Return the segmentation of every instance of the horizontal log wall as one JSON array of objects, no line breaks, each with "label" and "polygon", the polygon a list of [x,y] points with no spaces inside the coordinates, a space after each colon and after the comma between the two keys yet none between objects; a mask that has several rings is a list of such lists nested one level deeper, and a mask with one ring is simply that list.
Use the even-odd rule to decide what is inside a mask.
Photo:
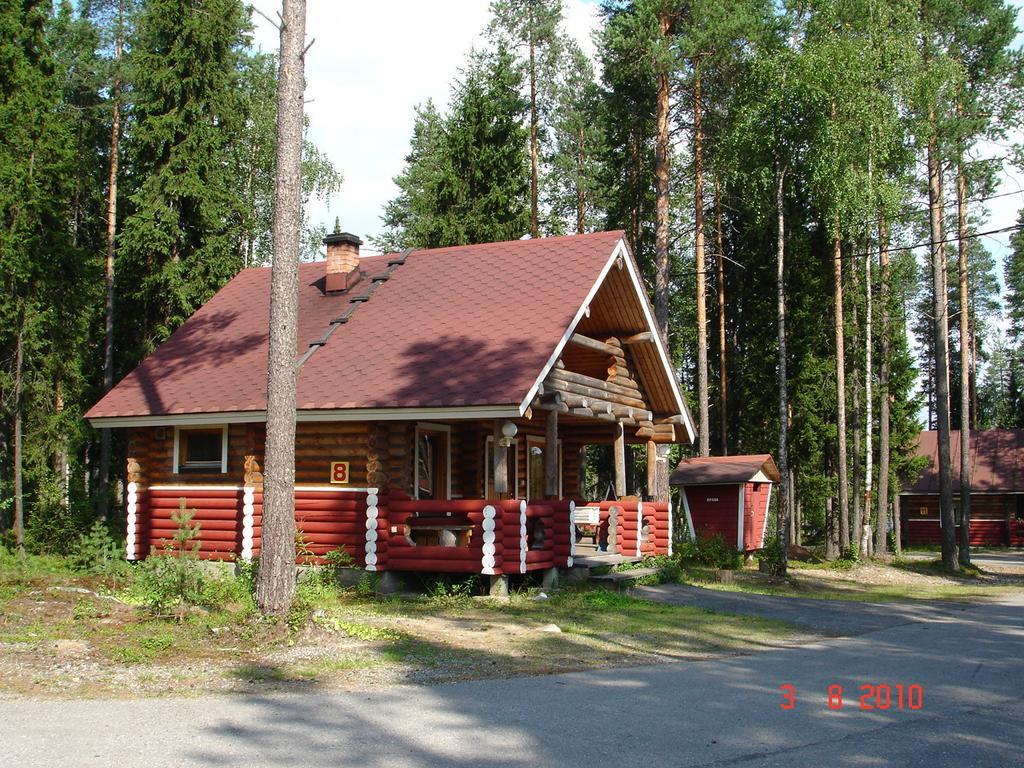
[{"label": "horizontal log wall", "polygon": [[144,501],[140,504],[137,551],[140,559],[152,554],[160,554],[177,550],[174,537],[180,526],[174,520],[183,504],[186,511],[194,514],[189,524],[199,526],[199,534],[190,546],[198,542],[199,559],[229,561],[235,560],[241,550],[242,538],[242,488],[196,487],[176,489],[156,487],[141,491]]},{"label": "horizontal log wall", "polygon": [[628,557],[643,557],[669,554],[671,549],[671,530],[669,520],[669,505],[664,502],[643,502],[635,500],[590,502],[594,506],[599,506],[601,513],[601,538],[607,537],[609,551]]},{"label": "horizontal log wall", "polygon": [[[970,544],[977,546],[1024,546],[1024,520],[1017,520],[1017,496],[1010,494],[972,494],[971,502]],[[904,546],[941,545],[941,527],[939,521],[939,504],[937,495],[902,495],[900,501],[902,542]],[[958,498],[954,496],[954,504],[958,503]]]},{"label": "horizontal log wall", "polygon": [[228,451],[227,472],[203,470],[188,470],[174,473],[173,460],[175,433],[175,427],[150,427],[134,428],[129,431],[127,456],[129,480],[135,479],[146,485],[167,484],[179,484],[200,485],[211,484],[240,485],[244,477],[246,458],[249,448],[249,432],[254,426],[243,424],[233,424],[228,426]]}]

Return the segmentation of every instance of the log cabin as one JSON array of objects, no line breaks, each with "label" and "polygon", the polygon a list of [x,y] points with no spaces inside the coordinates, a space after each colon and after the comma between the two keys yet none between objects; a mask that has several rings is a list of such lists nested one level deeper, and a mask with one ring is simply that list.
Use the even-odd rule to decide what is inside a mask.
[{"label": "log cabin", "polygon": [[[971,430],[970,435],[971,487],[970,544],[976,546],[1003,546],[1024,547],[1024,430]],[[939,513],[939,485],[936,431],[923,431],[918,439],[917,455],[927,461],[924,471],[915,482],[905,484],[900,494],[901,537],[903,546],[941,544],[941,521]],[[954,506],[959,542],[960,512],[960,431],[952,431],[950,440]]]},{"label": "log cabin", "polygon": [[680,497],[690,538],[709,539],[720,535],[727,545],[746,555],[763,548],[773,487],[781,478],[772,457],[767,454],[714,457],[693,457],[683,459],[670,476],[670,484],[680,487]]},{"label": "log cabin", "polygon": [[[613,445],[617,487],[625,487],[625,445],[641,443],[648,448],[648,489],[653,493],[660,443],[693,443],[694,428],[638,268],[621,231],[371,255],[360,254],[360,238],[340,231],[326,237],[326,261],[300,264],[295,509],[301,555],[315,560],[340,547],[366,570],[461,572],[497,576],[571,565],[576,540],[573,511],[583,495],[583,453],[586,445]],[[183,505],[201,525],[200,552],[205,559],[230,560],[259,556],[265,424],[270,268],[242,270],[85,415],[93,426],[127,430],[126,553],[134,561],[161,550],[173,532],[172,512]],[[616,546],[641,553],[668,552],[671,537],[668,499],[616,505],[612,519],[625,521]]]}]

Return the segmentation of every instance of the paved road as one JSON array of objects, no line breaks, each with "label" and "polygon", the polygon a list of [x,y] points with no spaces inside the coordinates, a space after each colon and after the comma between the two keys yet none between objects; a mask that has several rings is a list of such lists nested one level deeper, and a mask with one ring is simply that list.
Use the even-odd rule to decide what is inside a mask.
[{"label": "paved road", "polygon": [[[979,606],[879,607],[852,603],[792,606],[783,598],[759,598],[759,604],[776,606],[778,616],[798,611],[804,625],[836,628],[836,613],[846,617],[850,636],[725,660],[533,678],[387,690],[381,693],[127,701],[0,701],[0,766],[381,766],[623,766],[893,766],[1024,767],[1024,597]],[[859,711],[856,688],[866,682],[923,686],[922,710]],[[698,604],[709,597],[661,587],[659,598]],[[826,706],[826,689],[834,683],[845,687],[844,708],[833,711]],[[793,684],[798,699],[794,710],[781,710],[780,684]]]}]

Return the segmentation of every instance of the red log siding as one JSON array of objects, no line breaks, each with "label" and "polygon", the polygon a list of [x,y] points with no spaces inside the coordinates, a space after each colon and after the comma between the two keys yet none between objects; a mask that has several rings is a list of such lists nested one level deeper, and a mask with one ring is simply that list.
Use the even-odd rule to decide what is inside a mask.
[{"label": "red log siding", "polygon": [[[526,509],[526,541],[527,545],[526,560],[526,570],[529,571],[554,567],[556,550],[555,511],[547,502],[529,504]],[[567,557],[569,553],[565,550],[562,557]],[[542,537],[538,544],[538,536]],[[538,535],[538,529],[543,533]],[[563,547],[565,542],[559,542]]]},{"label": "red log siding", "polygon": [[728,546],[735,547],[737,543],[738,494],[740,485],[732,485],[698,486],[682,487],[681,491],[685,494],[696,537],[703,539],[708,539],[720,534]]},{"label": "red log siding", "polygon": [[758,483],[751,482],[746,484],[744,494],[744,550],[748,552],[763,548],[768,514],[768,509],[772,484],[765,482]]},{"label": "red log siding", "polygon": [[591,502],[601,508],[601,531],[600,536],[603,540],[608,534],[607,529],[610,510],[618,508],[618,524],[616,532],[616,552],[627,557],[648,556],[668,554],[670,548],[668,516],[668,504],[663,502],[642,502],[634,500]]},{"label": "red log siding", "polygon": [[[978,494],[971,497],[970,543],[976,546],[1024,546],[1024,520],[1017,519],[1018,497],[1012,494]],[[902,542],[904,546],[941,545],[941,528],[939,522],[939,504],[937,495],[902,495],[901,500],[901,522]],[[954,503],[958,503],[958,498],[954,496]]]},{"label": "red log siding", "polygon": [[136,549],[139,558],[163,551],[174,544],[173,538],[179,526],[172,519],[179,509],[183,498],[186,510],[194,513],[191,523],[199,525],[199,535],[194,541],[199,541],[199,558],[207,560],[234,560],[241,547],[241,519],[242,495],[240,490],[210,488],[193,490],[151,489],[145,492],[145,502],[137,515],[140,523]]},{"label": "red log siding", "polygon": [[[481,572],[484,549],[482,508],[491,503],[498,511],[497,525],[503,532],[495,542],[495,573],[567,566],[572,554],[569,501],[535,500],[528,514],[530,525],[544,527],[544,546],[527,552],[525,566],[520,555],[521,527],[520,501],[485,501],[483,497],[485,440],[494,430],[491,422],[451,422],[452,496],[465,497],[473,508],[472,555],[444,547],[430,553],[425,546],[412,553],[390,531],[411,514],[402,507],[412,489],[415,422],[306,422],[296,425],[296,520],[307,562],[322,562],[326,553],[343,548],[358,565],[379,570],[402,567],[413,570]],[[259,557],[262,519],[262,468],[266,433],[264,424],[237,424],[228,426],[228,472],[173,472],[174,429],[149,427],[130,430],[128,478],[138,484],[134,521],[135,558],[140,560],[169,541],[175,530],[169,519],[182,497],[202,528],[199,538],[200,556],[205,559],[233,560],[244,554]],[[580,443],[567,427],[563,434],[563,495],[570,498],[579,493],[582,476]],[[521,426],[518,441],[518,497],[525,497],[527,464],[527,435],[543,435],[543,421],[536,419]],[[374,541],[367,542],[367,487],[379,487]],[[350,487],[329,485],[330,462],[350,462]],[[651,520],[645,549],[657,548],[660,542],[659,521]],[[252,520],[245,519],[245,487],[252,491]]]},{"label": "red log siding", "polygon": [[643,506],[645,517],[649,517],[651,521],[650,527],[649,548],[645,553],[658,555],[669,554],[671,549],[671,532],[669,519],[670,513],[670,505],[666,502],[644,502]]}]

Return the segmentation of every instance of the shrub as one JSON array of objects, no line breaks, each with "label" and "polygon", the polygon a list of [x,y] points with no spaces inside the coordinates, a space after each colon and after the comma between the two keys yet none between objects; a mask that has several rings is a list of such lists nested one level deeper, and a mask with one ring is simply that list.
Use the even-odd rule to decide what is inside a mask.
[{"label": "shrub", "polygon": [[785,575],[784,565],[783,550],[781,545],[777,537],[773,536],[767,545],[758,554],[758,560],[764,567],[769,575],[773,577],[781,577]]},{"label": "shrub", "polygon": [[190,523],[195,512],[185,510],[183,500],[181,508],[170,517],[177,526],[172,542],[166,546],[163,554],[149,557],[140,564],[135,582],[135,587],[142,601],[151,608],[159,612],[164,612],[174,606],[177,619],[181,619],[187,606],[204,604],[205,578],[198,561],[200,525]]},{"label": "shrub", "polygon": [[742,567],[742,554],[727,544],[722,534],[717,534],[707,539],[698,539],[682,542],[678,548],[678,558],[681,563],[690,562],[709,567],[734,570]]},{"label": "shrub", "polygon": [[380,579],[377,573],[366,571],[361,574],[356,584],[356,593],[361,597],[370,597],[375,596],[378,590]]},{"label": "shrub", "polygon": [[82,572],[109,577],[117,577],[126,575],[129,568],[121,541],[113,536],[108,526],[100,521],[96,521],[87,533],[80,535],[76,546],[71,553],[69,560],[74,569]]},{"label": "shrub", "polygon": [[480,581],[478,576],[471,576],[466,578],[458,577],[438,576],[428,584],[427,595],[430,602],[444,608],[466,608],[473,597],[480,589]]},{"label": "shrub", "polygon": [[91,503],[86,499],[72,497],[66,498],[63,486],[51,477],[39,485],[33,502],[26,511],[25,528],[25,545],[29,553],[67,555],[74,551],[81,535],[88,534],[95,518]]}]

